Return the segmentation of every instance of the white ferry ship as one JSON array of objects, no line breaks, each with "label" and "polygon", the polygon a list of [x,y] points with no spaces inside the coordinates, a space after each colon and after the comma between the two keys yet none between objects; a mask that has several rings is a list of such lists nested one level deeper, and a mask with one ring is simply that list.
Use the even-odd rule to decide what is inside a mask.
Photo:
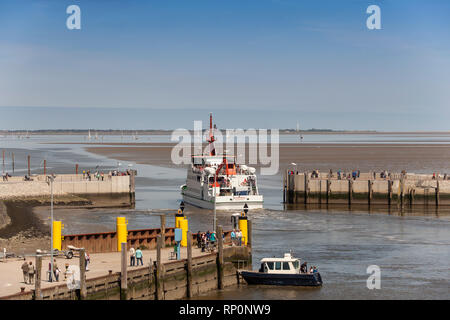
[{"label": "white ferry ship", "polygon": [[210,130],[208,142],[210,151],[208,155],[193,155],[192,158],[191,166],[188,170],[186,184],[181,187],[181,193],[185,202],[198,207],[209,209],[225,210],[242,209],[246,203],[249,209],[258,209],[263,208],[263,196],[259,194],[257,183],[256,169],[245,165],[236,164],[236,157],[224,154],[220,155],[216,154],[214,146],[215,136],[214,138],[212,123],[212,114],[210,114]]}]

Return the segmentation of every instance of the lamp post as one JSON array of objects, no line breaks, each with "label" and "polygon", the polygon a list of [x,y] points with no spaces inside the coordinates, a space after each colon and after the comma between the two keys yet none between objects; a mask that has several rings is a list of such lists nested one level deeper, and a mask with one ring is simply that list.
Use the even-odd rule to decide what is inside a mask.
[{"label": "lamp post", "polygon": [[51,192],[51,251],[51,266],[50,271],[51,273],[49,277],[50,282],[53,282],[53,278],[54,272],[53,273],[54,268],[53,253],[53,231],[54,233],[53,226],[53,184],[55,176],[47,176],[48,180],[50,184]]},{"label": "lamp post", "polygon": [[297,174],[297,164],[296,163],[292,163],[290,164],[295,166],[295,174]]}]

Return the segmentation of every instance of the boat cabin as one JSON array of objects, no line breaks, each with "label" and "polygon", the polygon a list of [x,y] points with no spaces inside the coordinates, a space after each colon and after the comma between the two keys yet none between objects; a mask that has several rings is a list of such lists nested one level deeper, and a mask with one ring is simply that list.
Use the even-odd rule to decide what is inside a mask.
[{"label": "boat cabin", "polygon": [[265,258],[261,260],[261,266],[259,272],[267,273],[272,274],[300,274],[300,259],[294,257],[289,253],[285,253],[284,258]]}]

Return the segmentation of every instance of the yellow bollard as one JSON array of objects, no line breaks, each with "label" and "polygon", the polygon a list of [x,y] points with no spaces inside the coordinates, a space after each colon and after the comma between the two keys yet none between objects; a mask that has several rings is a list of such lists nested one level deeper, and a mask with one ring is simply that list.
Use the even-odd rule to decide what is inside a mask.
[{"label": "yellow bollard", "polygon": [[117,226],[116,230],[117,234],[117,249],[120,253],[121,249],[121,243],[127,243],[127,234],[128,236],[127,229],[127,224],[128,222],[125,217],[117,217],[116,222]]},{"label": "yellow bollard", "polygon": [[180,220],[179,219],[180,227],[178,227],[182,229],[182,235],[181,246],[183,247],[187,247],[187,239],[188,223],[188,219],[184,217],[184,219]]},{"label": "yellow bollard", "polygon": [[181,210],[179,208],[178,211],[175,216],[175,228],[181,228],[180,223],[180,221],[184,219],[185,217]]},{"label": "yellow bollard", "polygon": [[53,249],[61,250],[62,242],[62,230],[63,226],[61,222],[62,221],[53,221]]},{"label": "yellow bollard", "polygon": [[240,216],[239,219],[239,230],[241,231],[242,235],[242,244],[247,245],[248,239],[248,220],[247,216]]}]

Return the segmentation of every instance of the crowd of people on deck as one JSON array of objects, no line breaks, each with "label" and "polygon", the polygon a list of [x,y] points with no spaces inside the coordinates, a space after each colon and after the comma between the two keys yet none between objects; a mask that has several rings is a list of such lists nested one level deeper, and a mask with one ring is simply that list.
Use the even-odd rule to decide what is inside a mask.
[{"label": "crowd of people on deck", "polygon": [[[92,181],[92,179],[97,179],[97,181],[104,181],[104,179],[105,175],[103,171],[99,172],[100,171],[97,171],[93,174],[91,174],[90,170],[85,171],[84,169],[83,172],[83,179],[90,181]],[[108,173],[108,179],[111,179],[112,176],[127,176],[131,175],[131,171],[127,169],[126,171],[120,171],[116,170],[110,171]]]},{"label": "crowd of people on deck", "polygon": [[318,273],[318,268],[315,266],[311,266],[308,272],[307,264],[306,260],[300,267],[300,272],[303,273],[309,274]]},{"label": "crowd of people on deck", "polygon": [[[217,238],[216,232],[214,231],[210,232],[209,229],[207,232],[203,232],[199,231],[196,236],[197,246],[202,252],[214,250],[216,248]],[[230,235],[231,241],[231,246],[241,246],[243,241],[242,231],[234,229],[233,230]],[[222,239],[225,240],[225,235],[226,234],[222,233]]]}]

